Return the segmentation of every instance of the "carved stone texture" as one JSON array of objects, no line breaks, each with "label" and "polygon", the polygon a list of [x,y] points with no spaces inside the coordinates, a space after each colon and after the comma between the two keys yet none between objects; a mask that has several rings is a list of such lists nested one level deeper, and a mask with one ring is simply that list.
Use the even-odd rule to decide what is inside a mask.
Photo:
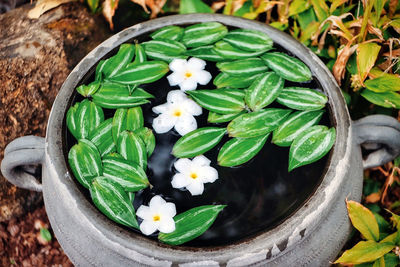
[{"label": "carved stone texture", "polygon": [[[60,6],[44,14],[37,20],[27,19],[27,13],[34,6],[26,5],[1,15],[0,16],[0,160],[3,159],[5,146],[15,138],[26,135],[33,135],[44,136],[48,117],[54,100],[64,80],[75,65],[92,49],[109,36],[108,28],[101,18],[89,14],[85,6],[79,3],[75,2]],[[0,222],[21,215],[41,199],[41,194],[30,192],[16,188],[0,176]]]}]

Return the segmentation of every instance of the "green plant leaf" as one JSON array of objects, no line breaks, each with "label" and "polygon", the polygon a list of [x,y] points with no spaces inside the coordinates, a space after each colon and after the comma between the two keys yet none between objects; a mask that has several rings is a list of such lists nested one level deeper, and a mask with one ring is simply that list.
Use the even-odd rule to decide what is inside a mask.
[{"label": "green plant leaf", "polygon": [[240,89],[249,87],[260,74],[259,74],[248,76],[242,77],[244,76],[232,76],[222,72],[215,77],[213,82],[216,87],[219,88],[223,88],[223,87]]},{"label": "green plant leaf", "polygon": [[102,162],[103,164],[103,176],[107,177],[111,179],[117,183],[127,192],[135,192],[145,188],[150,185],[147,177],[145,172],[139,165],[134,162],[119,158],[111,157],[105,157]]},{"label": "green plant leaf", "polygon": [[246,58],[248,59],[244,59],[228,62],[219,62],[216,64],[220,71],[225,73],[231,76],[235,76],[246,77],[251,76],[265,72],[268,68],[261,59],[257,58]]},{"label": "green plant leaf", "polygon": [[98,11],[99,4],[99,0],[86,0],[86,2],[90,9],[93,14],[96,13],[97,9]]},{"label": "green plant leaf", "polygon": [[366,88],[377,93],[392,91],[400,91],[400,78],[395,75],[389,75],[389,74],[384,76],[378,77],[374,79],[365,81],[365,84]]},{"label": "green plant leaf", "polygon": [[70,132],[75,138],[75,139],[79,139],[78,125],[77,118],[77,112],[80,103],[75,103],[75,105],[70,107],[67,112],[66,117],[66,121],[67,127]]},{"label": "green plant leaf", "polygon": [[78,108],[76,112],[76,132],[78,136],[77,140],[78,139],[84,139],[88,138],[90,134],[100,123],[104,121],[104,114],[102,108],[98,106],[93,102],[86,99],[80,103]]},{"label": "green plant leaf", "polygon": [[269,72],[260,75],[251,85],[246,91],[245,100],[246,104],[254,111],[259,110],[267,106],[273,102],[278,96],[281,92],[283,88],[284,84],[284,80],[279,76],[273,72]]},{"label": "green plant leaf", "polygon": [[214,47],[213,45],[209,45],[207,46],[202,46],[187,50],[186,55],[198,58],[205,60],[216,62],[219,62],[224,60],[225,59],[215,52]]},{"label": "green plant leaf", "polygon": [[101,156],[102,157],[108,154],[116,151],[116,147],[113,139],[112,132],[112,118],[109,118],[100,124],[96,129],[92,131],[89,137],[89,139],[97,148]]},{"label": "green plant leaf", "polygon": [[236,29],[231,31],[224,37],[224,41],[239,49],[246,51],[266,51],[272,49],[273,42],[271,38],[266,34],[258,31],[246,29]]},{"label": "green plant leaf", "polygon": [[40,235],[44,240],[48,242],[52,240],[52,236],[50,232],[47,228],[41,227],[40,230]]},{"label": "green plant leaf", "polygon": [[217,22],[205,22],[203,23],[195,24],[185,28],[183,37],[182,38],[182,43],[187,47],[196,47],[208,45],[212,44],[223,38],[228,32],[227,27]]},{"label": "green plant leaf", "polygon": [[96,147],[93,143],[89,141],[84,139],[80,139],[70,150],[68,156],[68,162],[71,169],[75,177],[84,187],[88,188],[92,180],[96,177],[102,175],[102,171],[101,158],[99,153]]},{"label": "green plant leaf", "polygon": [[103,72],[105,78],[113,77],[114,76],[120,71],[124,69],[132,60],[135,54],[135,46],[131,44],[123,44],[121,45],[120,45],[118,53],[114,56],[106,60],[106,63],[103,65],[102,70],[102,74]]},{"label": "green plant leaf", "polygon": [[94,204],[100,211],[110,219],[118,223],[131,227],[138,229],[138,224],[136,218],[135,211],[128,195],[120,185],[114,181],[106,177],[99,176],[94,179],[93,180],[90,185],[90,194]]},{"label": "green plant leaf", "polygon": [[290,81],[297,82],[303,82],[311,80],[312,77],[310,69],[301,61],[299,59],[289,56],[286,54],[278,52],[272,52],[262,55],[261,57],[269,68],[270,68],[283,78]]},{"label": "green plant leaf", "polygon": [[102,81],[103,79],[103,69],[106,63],[106,60],[100,60],[96,67],[95,74],[95,81]]},{"label": "green plant leaf", "polygon": [[144,120],[142,111],[141,107],[134,107],[127,109],[123,108],[121,109],[117,109],[114,114],[112,124],[112,133],[114,142],[117,143],[120,133],[126,130],[130,131],[134,131],[144,126]]},{"label": "green plant leaf", "polygon": [[146,147],[147,154],[147,158],[149,158],[152,154],[155,148],[156,142],[155,137],[152,130],[146,127],[142,127],[134,131],[143,141]]},{"label": "green plant leaf", "polygon": [[272,143],[273,143],[279,146],[290,146],[294,139],[310,127],[317,124],[320,120],[324,112],[325,111],[298,111],[291,114],[278,128],[274,130],[273,134]]},{"label": "green plant leaf", "polygon": [[399,94],[395,92],[388,92],[378,93],[365,89],[360,94],[366,99],[370,102],[379,106],[385,107],[388,108],[393,108],[400,109],[400,94]]},{"label": "green plant leaf", "polygon": [[391,253],[386,254],[384,255],[385,267],[395,267],[399,266],[400,262],[400,261],[399,257],[395,254],[391,252]]},{"label": "green plant leaf", "polygon": [[143,46],[138,43],[136,44],[135,45],[135,58],[133,62],[127,65],[127,67],[129,67],[147,61],[147,58],[146,53]]},{"label": "green plant leaf", "polygon": [[127,109],[125,108],[121,108],[116,110],[112,119],[112,137],[114,141],[115,145],[117,142],[121,132],[126,130],[126,121]]},{"label": "green plant leaf", "polygon": [[171,245],[179,245],[187,242],[203,234],[212,224],[215,220],[218,215],[223,209],[226,205],[208,205],[194,208],[182,213],[175,216],[174,219],[176,228],[174,232],[166,234],[167,233],[160,233],[157,238],[162,242]]},{"label": "green plant leaf", "polygon": [[109,78],[110,81],[119,83],[124,84],[140,84],[151,83],[158,80],[164,76],[169,70],[168,64],[162,61],[148,61],[136,64],[128,67],[122,70],[112,77]]},{"label": "green plant leaf", "polygon": [[248,51],[242,50],[232,46],[232,45],[225,41],[219,41],[214,45],[214,49],[216,53],[226,60],[233,60],[244,59],[258,56],[266,52],[265,50],[253,51]]},{"label": "green plant leaf", "polygon": [[117,152],[122,155],[124,159],[135,162],[142,168],[146,171],[147,163],[147,152],[146,147],[142,139],[136,133],[129,131],[124,131],[120,133],[117,144]]},{"label": "green plant leaf", "polygon": [[141,43],[143,47],[144,45],[145,52],[148,58],[170,62],[179,56],[183,56],[185,58],[184,54],[186,51],[186,47],[181,43],[177,41],[165,39],[157,39]]},{"label": "green plant leaf", "polygon": [[385,243],[377,243],[371,240],[366,241],[361,241],[352,248],[344,252],[340,258],[333,263],[339,263],[356,264],[374,261],[389,252],[394,248],[395,244]]},{"label": "green plant leaf", "polygon": [[306,0],[295,0],[291,2],[289,8],[289,16],[293,16],[303,12],[308,9],[310,5],[308,1]]},{"label": "green plant leaf", "polygon": [[213,13],[213,11],[210,7],[200,0],[181,0],[180,3],[179,12],[180,14],[197,13]]},{"label": "green plant leaf", "polygon": [[244,109],[245,105],[243,96],[238,95],[237,92],[241,93],[241,91],[237,89],[212,89],[210,90],[195,90],[186,92],[195,102],[204,108],[211,111],[221,114],[225,114],[238,113]]},{"label": "green plant leaf", "polygon": [[385,267],[385,261],[383,256],[379,258],[373,263],[373,267]]},{"label": "green plant leaf", "polygon": [[361,82],[363,82],[374,65],[378,56],[381,46],[376,43],[370,42],[372,43],[363,43],[358,45],[357,50],[357,62],[358,74],[360,78]]},{"label": "green plant leaf", "polygon": [[101,84],[100,81],[95,81],[87,85],[81,85],[76,88],[77,92],[83,96],[86,97],[88,97],[95,93],[99,88]]},{"label": "green plant leaf", "polygon": [[203,154],[211,149],[218,144],[226,132],[226,128],[210,127],[203,127],[205,128],[200,128],[189,133],[180,138],[175,144],[173,148],[172,153],[175,157],[180,158],[188,158],[197,156]]},{"label": "green plant leaf", "polygon": [[263,147],[269,135],[269,134],[264,135],[266,136],[262,136],[250,138],[233,138],[225,143],[221,148],[218,155],[218,165],[226,167],[231,167],[240,165],[250,160],[258,154],[258,153]]},{"label": "green plant leaf", "polygon": [[294,139],[290,147],[289,156],[289,165],[288,170],[289,172],[296,168],[312,163],[320,159],[329,152],[335,142],[336,136],[335,128],[328,129],[328,127],[320,125],[316,125],[311,127],[304,131]]},{"label": "green plant leaf", "polygon": [[349,200],[351,201],[346,201],[349,215],[351,221],[354,227],[368,240],[379,241],[379,227],[377,222],[372,212],[359,203]]},{"label": "green plant leaf", "polygon": [[329,14],[329,9],[325,1],[313,0],[311,0],[312,5],[314,9],[316,15],[319,21],[321,22],[325,21]]},{"label": "green plant leaf", "polygon": [[245,113],[245,111],[239,112],[240,113],[226,114],[221,114],[210,111],[208,115],[207,121],[210,123],[222,123],[230,121],[239,116]]},{"label": "green plant leaf", "polygon": [[230,137],[238,137],[247,138],[260,136],[265,135],[270,132],[276,129],[285,119],[291,112],[291,110],[273,108],[264,109],[254,112],[248,113],[241,115],[230,122],[227,127],[228,132]]},{"label": "green plant leaf", "polygon": [[180,27],[179,26],[171,25],[172,26],[167,26],[159,29],[152,33],[150,36],[152,39],[166,39],[171,40],[178,41],[182,38],[184,30]]},{"label": "green plant leaf", "polygon": [[283,89],[277,98],[276,101],[281,104],[290,108],[298,110],[318,110],[324,108],[326,103],[327,103],[328,99],[324,94],[315,90],[306,88],[298,87],[288,87]]}]

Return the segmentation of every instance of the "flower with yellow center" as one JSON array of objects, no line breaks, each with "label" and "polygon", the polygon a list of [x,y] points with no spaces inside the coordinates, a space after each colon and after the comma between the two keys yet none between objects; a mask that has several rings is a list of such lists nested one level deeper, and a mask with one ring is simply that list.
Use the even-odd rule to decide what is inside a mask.
[{"label": "flower with yellow center", "polygon": [[204,156],[202,155],[196,157],[192,160],[186,158],[178,159],[174,164],[175,169],[179,172],[173,176],[171,183],[174,188],[185,188],[193,195],[201,195],[204,190],[204,183],[212,183],[218,179],[218,173],[216,169],[210,166],[211,161]]},{"label": "flower with yellow center", "polygon": [[192,116],[197,116],[202,114],[202,108],[196,103],[192,100],[187,97],[186,94],[179,90],[173,90],[168,93],[167,98],[167,103],[157,106],[152,109],[154,113],[161,114],[153,120],[152,126],[156,133],[163,133],[167,132],[173,128],[182,136],[189,132],[197,129],[197,124],[196,119]]},{"label": "flower with yellow center", "polygon": [[140,225],[140,229],[143,234],[149,235],[157,231],[157,230],[163,233],[169,233],[175,231],[175,223],[173,218],[176,214],[176,209],[175,204],[171,202],[167,202],[160,196],[156,195],[149,201],[149,206],[141,205],[135,214],[144,221]]},{"label": "flower with yellow center", "polygon": [[197,84],[205,85],[209,83],[212,77],[210,73],[204,70],[206,63],[205,61],[197,58],[192,57],[187,61],[184,59],[173,59],[169,65],[170,70],[174,72],[167,77],[167,78],[171,86],[179,85],[180,89],[183,91],[195,90],[197,88]]}]

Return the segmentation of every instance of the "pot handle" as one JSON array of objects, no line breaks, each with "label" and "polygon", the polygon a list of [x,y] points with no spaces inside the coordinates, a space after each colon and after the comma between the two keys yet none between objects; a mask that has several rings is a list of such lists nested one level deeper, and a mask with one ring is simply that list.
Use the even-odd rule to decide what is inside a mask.
[{"label": "pot handle", "polygon": [[4,151],[4,158],[1,164],[1,171],[4,177],[10,182],[18,187],[30,190],[41,192],[42,190],[42,184],[35,178],[34,174],[36,167],[35,165],[41,165],[44,159],[45,144],[45,140],[43,137],[33,136],[24,136],[16,139],[7,145]]},{"label": "pot handle", "polygon": [[367,150],[373,150],[363,161],[363,165],[364,169],[380,166],[394,159],[400,155],[400,122],[392,117],[384,115],[370,115],[358,120],[354,122],[354,131],[357,143]]}]

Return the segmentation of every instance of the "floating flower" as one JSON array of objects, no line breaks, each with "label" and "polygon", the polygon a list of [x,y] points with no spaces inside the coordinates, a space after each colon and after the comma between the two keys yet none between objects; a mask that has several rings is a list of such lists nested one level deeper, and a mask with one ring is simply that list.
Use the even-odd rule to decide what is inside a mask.
[{"label": "floating flower", "polygon": [[136,213],[137,216],[143,219],[143,221],[140,225],[140,229],[143,234],[148,235],[153,233],[158,230],[163,233],[172,233],[175,229],[175,223],[173,218],[176,214],[176,209],[175,204],[171,202],[167,202],[160,196],[156,195],[149,201],[149,206],[141,205]]},{"label": "floating flower", "polygon": [[210,73],[204,70],[206,63],[205,61],[197,58],[192,57],[187,61],[184,59],[175,59],[169,64],[169,68],[174,72],[167,77],[167,78],[171,86],[179,85],[180,89],[183,91],[195,90],[197,88],[197,84],[205,85],[208,84],[212,77]]},{"label": "floating flower", "polygon": [[168,93],[167,98],[167,103],[157,106],[152,109],[154,113],[161,114],[153,120],[152,126],[156,133],[164,133],[169,131],[174,127],[177,132],[182,136],[198,128],[196,120],[193,116],[197,116],[202,114],[202,108],[192,100],[187,97],[186,94],[179,90],[173,90]]},{"label": "floating flower", "polygon": [[179,172],[173,176],[171,184],[175,188],[185,188],[193,195],[201,195],[204,190],[204,183],[211,183],[218,179],[218,173],[216,169],[210,166],[211,161],[204,156],[202,155],[196,157],[192,160],[186,158],[178,159],[174,164],[175,169]]}]

